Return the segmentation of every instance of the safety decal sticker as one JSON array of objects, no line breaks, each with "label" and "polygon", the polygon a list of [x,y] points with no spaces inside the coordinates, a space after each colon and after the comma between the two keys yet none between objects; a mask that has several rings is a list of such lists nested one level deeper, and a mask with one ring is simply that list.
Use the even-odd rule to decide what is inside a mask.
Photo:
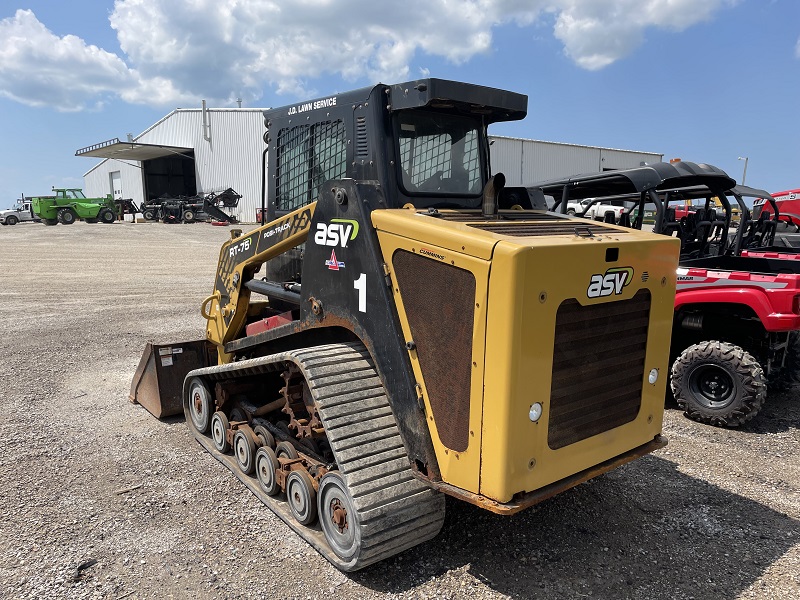
[{"label": "safety decal sticker", "polygon": [[325,265],[327,266],[329,270],[337,271],[341,269],[345,268],[345,263],[342,261],[338,261],[334,250],[332,250],[330,259],[325,261]]}]

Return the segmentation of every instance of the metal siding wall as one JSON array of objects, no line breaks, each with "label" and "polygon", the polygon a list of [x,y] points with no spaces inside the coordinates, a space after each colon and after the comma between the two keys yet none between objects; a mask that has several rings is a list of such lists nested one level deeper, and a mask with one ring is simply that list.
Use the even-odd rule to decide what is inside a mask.
[{"label": "metal siding wall", "polygon": [[528,185],[535,182],[572,175],[599,172],[603,169],[615,169],[637,167],[642,161],[650,163],[662,160],[663,155],[652,153],[609,149],[605,148],[494,136],[489,136],[493,143],[490,147],[493,173],[502,172],[506,175],[508,185]]},{"label": "metal siding wall", "polygon": [[84,176],[84,192],[87,197],[102,197],[111,192],[110,185],[110,173],[117,171],[121,172],[122,198],[132,199],[139,205],[143,199],[143,186],[141,169],[128,163],[116,160],[106,160]]},{"label": "metal siding wall", "polygon": [[[262,138],[265,131],[262,112],[219,111],[210,113],[211,121],[211,142],[203,140],[195,146],[198,178],[198,187],[204,191],[222,191],[230,186],[243,196],[233,213],[243,222],[255,222],[257,208],[261,207],[261,159],[265,146]],[[202,128],[201,116],[197,126]]]},{"label": "metal siding wall", "polygon": [[608,149],[601,149],[601,160],[603,169],[624,169],[638,167],[643,163],[648,163],[661,162],[663,155],[650,153],[627,151]]},{"label": "metal siding wall", "polygon": [[581,173],[597,172],[600,159],[600,151],[595,148],[537,141],[527,141],[525,155],[530,160],[526,165],[525,184]]},{"label": "metal siding wall", "polygon": [[518,186],[523,184],[522,178],[523,168],[521,158],[523,151],[523,141],[517,139],[493,137],[490,152],[492,174],[503,173],[506,178],[506,184],[509,186]]}]

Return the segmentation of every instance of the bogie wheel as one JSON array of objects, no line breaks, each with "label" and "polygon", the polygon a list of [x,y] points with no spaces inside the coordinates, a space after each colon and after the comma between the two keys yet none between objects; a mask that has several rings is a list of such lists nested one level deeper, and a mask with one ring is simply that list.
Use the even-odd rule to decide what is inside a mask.
[{"label": "bogie wheel", "polygon": [[727,342],[715,341],[705,341],[689,347],[680,354],[672,366],[671,375],[671,389],[678,404],[686,416],[694,420],[716,426],[736,427],[754,418],[761,408],[766,398],[767,385],[763,370],[754,357],[740,347]]},{"label": "bogie wheel", "polygon": [[98,213],[98,218],[102,223],[106,224],[110,224],[114,222],[116,218],[113,211],[108,208],[104,208]]},{"label": "bogie wheel", "polygon": [[234,453],[238,467],[244,474],[248,475],[252,474],[255,468],[255,464],[256,444],[249,434],[243,430],[238,430],[234,436],[233,445]]},{"label": "bogie wheel", "polygon": [[69,208],[65,208],[58,211],[58,218],[59,222],[65,225],[73,224],[76,221],[77,217],[73,211]]},{"label": "bogie wheel", "polygon": [[278,443],[275,449],[276,454],[278,458],[296,459],[300,456],[295,448],[289,441],[283,441]]},{"label": "bogie wheel", "polygon": [[286,483],[286,491],[287,501],[291,512],[297,522],[303,525],[310,525],[317,519],[317,499],[311,476],[304,470],[295,470],[288,475]]},{"label": "bogie wheel", "polygon": [[280,467],[280,464],[273,449],[267,446],[262,446],[257,450],[255,459],[256,473],[261,489],[268,495],[273,496],[280,492],[276,474]]},{"label": "bogie wheel", "polygon": [[190,210],[185,210],[182,215],[184,222],[189,223],[191,223],[195,221],[195,215],[194,211]]},{"label": "bogie wheel", "polygon": [[19,222],[16,216],[11,215],[6,218],[5,224],[10,225],[15,225]]},{"label": "bogie wheel", "polygon": [[203,380],[198,377],[193,377],[189,384],[189,396],[188,407],[189,417],[194,427],[202,434],[208,433],[211,422],[211,417],[213,410],[213,402],[209,391]]},{"label": "bogie wheel", "polygon": [[239,407],[235,407],[230,411],[229,418],[229,422],[247,422],[248,420],[246,415],[244,411]]},{"label": "bogie wheel", "polygon": [[222,453],[227,453],[231,448],[226,435],[229,428],[229,423],[225,414],[221,411],[216,411],[213,415],[211,421],[211,435],[215,448]]},{"label": "bogie wheel", "polygon": [[320,481],[318,492],[318,512],[321,526],[328,544],[335,554],[347,562],[361,551],[361,530],[356,511],[352,499],[340,474],[335,471],[324,474]]},{"label": "bogie wheel", "polygon": [[259,425],[254,428],[254,432],[259,440],[261,446],[266,446],[275,449],[276,443],[274,437],[268,429],[262,425]]}]

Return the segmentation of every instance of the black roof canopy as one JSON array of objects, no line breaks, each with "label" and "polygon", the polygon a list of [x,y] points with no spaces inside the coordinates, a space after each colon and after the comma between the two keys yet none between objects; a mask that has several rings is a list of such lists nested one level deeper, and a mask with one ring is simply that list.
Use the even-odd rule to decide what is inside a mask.
[{"label": "black roof canopy", "polygon": [[651,190],[661,191],[701,186],[705,194],[709,190],[715,193],[721,193],[732,188],[737,183],[722,170],[712,165],[682,161],[673,163],[656,163],[635,168],[571,176],[532,184],[527,187],[540,188],[545,194],[553,196],[557,202],[561,200],[566,187],[569,199],[577,199],[638,194]]},{"label": "black roof canopy", "polygon": [[482,116],[487,124],[495,122],[519,120],[525,117],[527,112],[527,95],[494,88],[454,81],[432,78],[427,78],[390,85],[382,84],[301,102],[283,107],[265,110],[264,115],[266,120],[299,114],[312,110],[329,110],[334,107],[351,106],[366,102],[371,98],[384,102],[390,112],[418,108],[439,109],[455,109],[465,114]]}]

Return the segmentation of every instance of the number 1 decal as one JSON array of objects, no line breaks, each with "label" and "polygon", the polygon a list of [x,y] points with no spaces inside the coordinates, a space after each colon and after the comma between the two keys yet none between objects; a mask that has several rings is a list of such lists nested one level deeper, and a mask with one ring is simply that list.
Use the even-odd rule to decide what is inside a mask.
[{"label": "number 1 decal", "polygon": [[359,312],[367,313],[366,298],[366,273],[361,273],[359,277],[354,282],[354,287],[358,292],[358,308]]}]

